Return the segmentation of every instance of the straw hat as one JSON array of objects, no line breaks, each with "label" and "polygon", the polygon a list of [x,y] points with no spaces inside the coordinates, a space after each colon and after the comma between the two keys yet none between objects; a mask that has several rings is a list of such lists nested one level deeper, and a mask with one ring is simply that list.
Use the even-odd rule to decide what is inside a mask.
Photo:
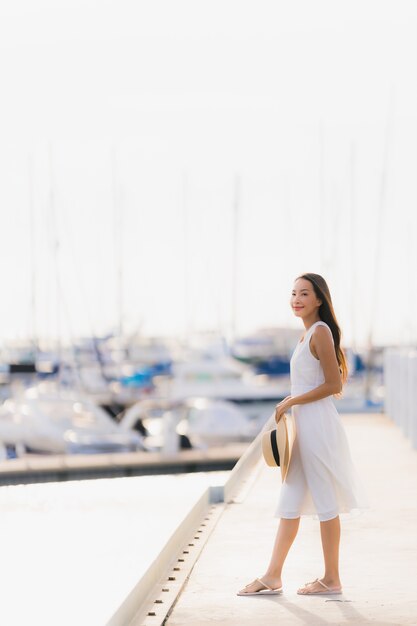
[{"label": "straw hat", "polygon": [[288,414],[284,413],[280,419],[275,429],[266,431],[262,434],[262,450],[265,461],[269,466],[280,467],[282,481],[284,481],[287,475],[296,434],[295,420],[292,413]]}]

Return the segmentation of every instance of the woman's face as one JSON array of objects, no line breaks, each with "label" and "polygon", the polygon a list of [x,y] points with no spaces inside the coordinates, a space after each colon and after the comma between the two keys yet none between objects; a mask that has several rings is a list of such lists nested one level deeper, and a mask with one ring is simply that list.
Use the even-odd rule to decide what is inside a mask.
[{"label": "woman's face", "polygon": [[312,284],[306,279],[299,278],[295,281],[290,301],[291,306],[295,315],[303,319],[318,316],[318,310],[321,304],[321,300],[318,299],[314,291]]}]

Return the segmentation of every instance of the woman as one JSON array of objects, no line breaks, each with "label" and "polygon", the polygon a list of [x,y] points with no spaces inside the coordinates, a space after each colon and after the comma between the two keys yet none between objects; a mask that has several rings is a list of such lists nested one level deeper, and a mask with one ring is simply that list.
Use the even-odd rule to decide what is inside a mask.
[{"label": "woman", "polygon": [[339,574],[340,513],[363,507],[345,432],[332,398],[340,393],[347,378],[347,364],[340,346],[341,332],[336,319],[328,286],[320,274],[306,273],[295,280],[290,302],[295,315],[302,319],[305,329],[304,335],[296,347],[291,360],[291,394],[276,406],[276,421],[280,419],[283,413],[291,409],[296,421],[297,435],[287,476],[282,486],[278,507],[275,516],[281,518],[269,566],[265,574],[242,589],[237,595],[260,595],[282,592],[281,574],[285,559],[298,531],[301,515],[315,514],[319,517],[324,560],[324,575],[298,589],[298,593],[303,595],[338,594],[343,591]]}]

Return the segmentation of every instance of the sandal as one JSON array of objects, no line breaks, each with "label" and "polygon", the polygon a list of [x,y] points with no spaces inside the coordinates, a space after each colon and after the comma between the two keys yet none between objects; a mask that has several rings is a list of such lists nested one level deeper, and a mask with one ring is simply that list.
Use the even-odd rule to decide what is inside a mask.
[{"label": "sandal", "polygon": [[322,581],[317,578],[313,581],[305,583],[305,587],[309,585],[312,585],[317,582],[323,587],[323,590],[317,591],[310,591],[303,592],[298,589],[297,594],[302,595],[334,595],[342,593],[342,587],[332,587],[334,588],[329,587]]},{"label": "sandal", "polygon": [[283,589],[282,586],[274,589],[268,585],[259,578],[257,578],[252,582],[245,586],[245,589],[251,585],[255,582],[258,582],[265,587],[264,588],[254,592],[238,592],[237,595],[241,596],[268,595],[277,595],[281,593]]}]

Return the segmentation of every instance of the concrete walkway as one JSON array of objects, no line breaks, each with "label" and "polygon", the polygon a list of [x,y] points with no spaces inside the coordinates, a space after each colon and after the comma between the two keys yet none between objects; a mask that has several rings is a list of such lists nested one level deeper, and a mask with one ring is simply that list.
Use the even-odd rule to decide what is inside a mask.
[{"label": "concrete walkway", "polygon": [[221,485],[228,478],[228,472],[208,472],[179,475],[102,479],[28,485],[4,486],[0,488],[0,626],[104,626],[115,613],[138,582],[143,577],[195,504],[213,481]]},{"label": "concrete walkway", "polygon": [[319,522],[312,518],[303,518],[298,536],[287,559],[283,577],[284,592],[282,596],[258,597],[239,597],[235,593],[254,578],[263,574],[268,564],[278,522],[274,515],[280,488],[278,470],[257,464],[258,475],[248,492],[227,506],[194,567],[187,583],[166,622],[167,626],[204,626],[217,623],[227,626],[250,626],[344,624],[389,626],[417,624],[417,454],[395,425],[384,415],[344,415],[344,420],[355,464],[361,475],[370,500],[370,510],[355,517],[342,517],[341,574],[344,591],[343,596],[305,597],[295,594],[299,585],[323,575]]}]

